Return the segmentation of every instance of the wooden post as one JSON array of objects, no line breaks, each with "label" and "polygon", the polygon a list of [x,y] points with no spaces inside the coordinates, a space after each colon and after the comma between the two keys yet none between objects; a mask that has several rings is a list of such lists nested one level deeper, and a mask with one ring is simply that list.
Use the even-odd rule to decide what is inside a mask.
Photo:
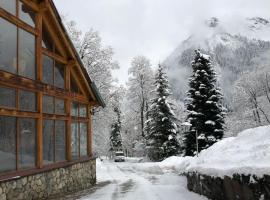
[{"label": "wooden post", "polygon": [[92,144],[93,144],[92,141],[93,143],[92,139],[93,140],[92,121],[92,109],[93,108],[89,107],[88,116],[89,120],[88,121],[88,130],[87,134],[88,132],[87,136],[88,134],[87,141],[87,148],[88,156],[91,157],[93,156],[92,147],[93,149]]},{"label": "wooden post", "polygon": [[[66,101],[66,112],[68,119],[66,125],[66,151],[67,161],[72,161],[71,146],[71,112],[71,100],[69,97]],[[72,65],[70,61],[66,67],[65,74],[65,88],[69,93],[70,91],[70,73]]]},{"label": "wooden post", "polygon": [[[37,163],[37,168],[42,168],[43,166],[43,137],[42,133],[43,129],[43,113],[42,102],[43,94],[40,90],[37,94],[37,110],[39,114],[39,116],[37,120],[37,142],[36,140],[37,149],[36,147],[37,153],[37,160],[36,165]],[[42,81],[42,49],[41,51],[42,45],[42,15],[41,13],[37,13],[36,20],[36,27],[38,34],[36,37],[36,62],[37,70],[36,75],[37,81]]]}]

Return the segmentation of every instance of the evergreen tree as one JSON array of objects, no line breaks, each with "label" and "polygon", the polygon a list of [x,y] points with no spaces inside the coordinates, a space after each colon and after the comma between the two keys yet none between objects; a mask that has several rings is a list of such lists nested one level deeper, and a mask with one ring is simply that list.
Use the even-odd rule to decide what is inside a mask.
[{"label": "evergreen tree", "polygon": [[153,161],[159,161],[170,156],[177,155],[179,152],[180,147],[179,143],[177,139],[177,129],[176,122],[177,120],[173,111],[172,110],[173,105],[169,102],[169,97],[171,94],[169,90],[169,86],[167,78],[161,65],[159,65],[154,84],[156,88],[155,91],[155,98],[151,100],[151,104],[150,109],[148,112],[149,119],[146,121],[147,137],[146,135],[147,151],[148,157]]},{"label": "evergreen tree", "polygon": [[196,130],[198,137],[198,151],[205,149],[212,145],[223,137],[224,129],[224,115],[225,115],[223,107],[221,104],[222,96],[219,89],[216,85],[216,74],[211,64],[209,55],[201,54],[199,50],[195,50],[195,58],[192,63],[193,73],[189,81],[189,86],[190,88],[188,92],[187,105],[188,114],[187,121],[191,126],[190,131],[186,132],[184,137],[185,151],[185,156],[192,156],[196,154]]},{"label": "evergreen tree", "polygon": [[110,150],[111,152],[115,151],[122,150],[122,139],[120,131],[121,131],[121,113],[119,108],[115,107],[114,110],[114,111],[116,115],[116,121],[111,125],[111,129],[110,144]]}]

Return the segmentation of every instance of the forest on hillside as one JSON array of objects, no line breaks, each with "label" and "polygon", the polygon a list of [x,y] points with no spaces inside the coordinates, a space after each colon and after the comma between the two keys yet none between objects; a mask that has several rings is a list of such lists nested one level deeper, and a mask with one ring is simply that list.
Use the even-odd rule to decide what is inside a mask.
[{"label": "forest on hillside", "polygon": [[[190,107],[190,92],[192,88],[192,77],[197,76],[193,65],[199,55],[194,50],[201,49],[201,55],[210,55],[209,61],[212,67],[213,73],[214,87],[220,95],[217,99],[213,98],[217,105],[214,109],[219,110],[221,120],[217,124],[218,119],[209,120],[205,118],[202,133],[206,129],[211,132],[222,130],[219,136],[212,138],[204,134],[199,136],[202,142],[206,137],[209,144],[199,144],[199,151],[224,137],[234,136],[239,132],[245,129],[270,124],[270,62],[268,56],[270,49],[270,42],[258,39],[251,39],[244,36],[225,33],[214,34],[205,40],[197,43],[191,37],[185,41],[163,62],[157,66],[153,66],[151,60],[142,55],[134,55],[128,71],[128,80],[126,85],[119,85],[113,74],[115,70],[119,69],[119,64],[114,58],[113,48],[104,44],[98,31],[91,29],[83,34],[77,27],[75,22],[63,18],[64,22],[72,40],[90,76],[94,80],[106,103],[106,108],[94,110],[94,147],[96,155],[109,155],[113,148],[119,148],[125,152],[127,156],[145,156],[151,145],[154,139],[156,144],[161,141],[152,137],[151,132],[152,125],[156,127],[164,123],[165,118],[159,118],[160,111],[155,110],[156,105],[163,107],[169,122],[165,126],[167,142],[167,146],[173,147],[176,151],[166,150],[167,157],[174,154],[181,155],[187,154],[187,133],[192,131],[194,112]],[[195,148],[188,155],[197,153]],[[212,126],[217,126],[220,128],[208,129]],[[158,156],[155,160],[161,160]],[[151,121],[155,118],[155,123]],[[155,155],[160,154],[155,151]],[[156,133],[163,130],[159,129]]]}]

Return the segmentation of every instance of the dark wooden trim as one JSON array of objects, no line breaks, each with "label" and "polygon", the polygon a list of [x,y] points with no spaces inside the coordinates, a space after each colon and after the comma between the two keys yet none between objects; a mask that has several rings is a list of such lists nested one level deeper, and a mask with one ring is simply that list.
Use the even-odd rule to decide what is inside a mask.
[{"label": "dark wooden trim", "polygon": [[43,47],[42,48],[42,53],[45,54],[45,55],[50,57],[57,61],[62,63],[66,65],[68,64],[68,61],[64,58],[55,53],[50,51],[47,49]]},{"label": "dark wooden trim", "polygon": [[54,86],[45,84],[39,81],[30,80],[30,79],[6,72],[2,71],[0,71],[0,85],[3,85],[7,87],[29,90],[32,91],[37,92],[41,91],[47,95],[54,96],[58,98],[66,99],[70,98],[75,101],[77,101],[81,103],[89,104],[89,100],[84,96],[79,94],[70,92],[64,89],[58,88]]},{"label": "dark wooden trim", "polygon": [[0,109],[0,115],[5,116],[13,116],[17,117],[32,118],[39,118],[39,113],[22,111],[12,110],[1,108]]},{"label": "dark wooden trim", "polygon": [[39,12],[40,11],[38,6],[33,2],[28,0],[20,0],[20,1],[30,8],[35,12]]},{"label": "dark wooden trim", "polygon": [[68,161],[56,163],[49,165],[44,165],[43,168],[35,168],[27,169],[16,171],[10,172],[6,172],[3,174],[1,175],[0,173],[0,183],[7,182],[7,181],[16,180],[22,178],[26,176],[35,175],[41,173],[47,172],[60,168],[66,168],[76,164],[81,163],[82,163],[97,159],[95,158],[97,157],[84,157],[77,160],[69,162]]}]

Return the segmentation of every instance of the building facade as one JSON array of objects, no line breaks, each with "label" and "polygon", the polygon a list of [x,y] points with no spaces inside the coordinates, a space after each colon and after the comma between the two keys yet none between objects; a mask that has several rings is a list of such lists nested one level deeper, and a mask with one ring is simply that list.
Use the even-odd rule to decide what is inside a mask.
[{"label": "building facade", "polygon": [[88,75],[63,25],[52,0],[0,0],[0,199],[39,199],[67,192],[76,191],[89,187],[95,183],[95,160],[92,156],[92,108],[105,105],[94,83]]}]

